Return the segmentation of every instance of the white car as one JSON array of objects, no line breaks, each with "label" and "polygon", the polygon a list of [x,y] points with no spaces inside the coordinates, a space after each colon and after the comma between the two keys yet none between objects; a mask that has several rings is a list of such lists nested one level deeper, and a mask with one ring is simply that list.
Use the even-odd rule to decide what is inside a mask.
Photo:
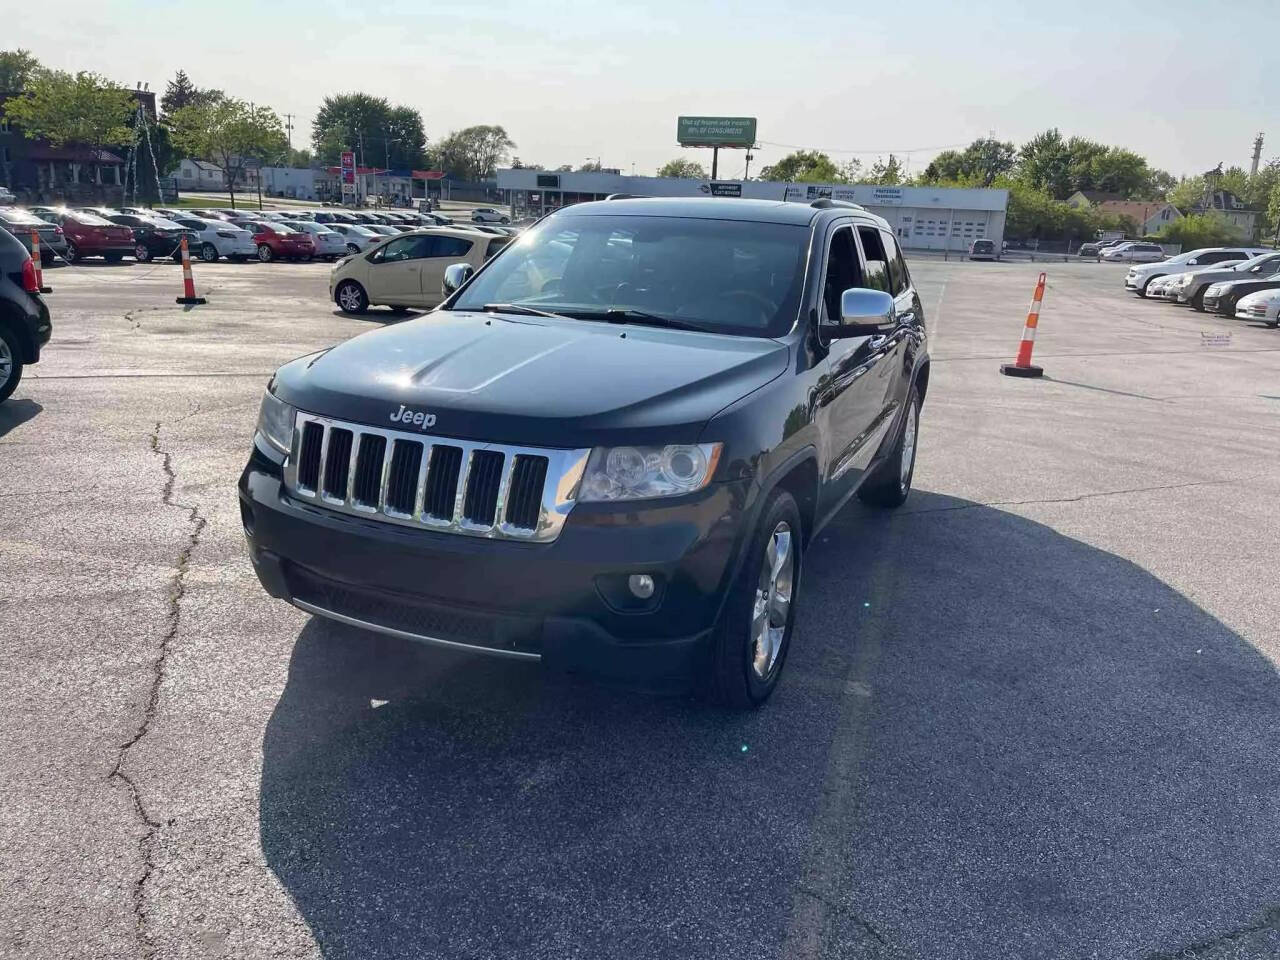
[{"label": "white car", "polygon": [[361,224],[371,231],[384,237],[398,236],[403,232],[389,225],[375,223]]},{"label": "white car", "polygon": [[446,268],[455,263],[467,263],[478,270],[486,260],[509,242],[510,238],[491,237],[471,230],[458,228],[429,228],[386,239],[370,252],[346,258],[335,265],[330,275],[330,295],[344,312],[362,313],[371,305],[387,305],[398,311],[409,307],[432,308],[444,300],[443,281]]},{"label": "white car", "polygon": [[316,257],[334,260],[350,253],[346,238],[336,230],[330,229],[330,225],[320,224],[304,220],[289,220],[283,222],[283,225],[310,235],[316,247]]},{"label": "white car", "polygon": [[1182,274],[1172,274],[1157,278],[1148,284],[1145,295],[1149,299],[1166,299],[1171,284],[1180,278]]},{"label": "white car", "polygon": [[343,237],[347,251],[351,253],[358,253],[371,248],[387,238],[363,225],[342,223],[334,221],[322,225],[338,233]]},{"label": "white car", "polygon": [[1156,263],[1130,267],[1125,279],[1125,288],[1141,296],[1145,296],[1148,283],[1156,278],[1174,273],[1181,273],[1190,267],[1213,265],[1228,261],[1246,260],[1270,251],[1262,248],[1198,248]]},{"label": "white car", "polygon": [[493,222],[506,224],[510,222],[510,217],[493,208],[485,207],[472,209],[470,216],[471,222]]},{"label": "white car", "polygon": [[1270,328],[1276,328],[1280,323],[1280,290],[1263,290],[1244,296],[1237,302],[1235,314],[1236,319],[1262,322]]},{"label": "white car", "polygon": [[198,242],[190,250],[191,255],[209,263],[217,261],[221,257],[238,262],[253,258],[257,255],[257,248],[251,232],[224,221],[210,220],[184,214],[171,221],[198,233]]},{"label": "white car", "polygon": [[1166,255],[1160,244],[1132,241],[1128,241],[1102,250],[1099,255],[1101,260],[1109,262],[1123,262],[1154,263],[1166,259]]}]

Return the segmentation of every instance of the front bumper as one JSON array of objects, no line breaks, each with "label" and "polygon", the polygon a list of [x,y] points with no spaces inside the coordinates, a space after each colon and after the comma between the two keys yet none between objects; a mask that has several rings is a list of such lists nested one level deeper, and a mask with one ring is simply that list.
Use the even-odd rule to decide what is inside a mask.
[{"label": "front bumper", "polygon": [[[251,561],[266,591],[312,613],[411,639],[546,663],[549,667],[629,680],[686,679],[701,661],[732,576],[752,489],[750,480],[715,484],[691,497],[648,505],[578,504],[555,542],[541,544],[483,539],[419,530],[329,511],[293,499],[285,490],[274,461],[257,447],[238,484]],[[650,601],[637,601],[626,589],[627,577],[640,572],[652,575],[658,587]]]}]

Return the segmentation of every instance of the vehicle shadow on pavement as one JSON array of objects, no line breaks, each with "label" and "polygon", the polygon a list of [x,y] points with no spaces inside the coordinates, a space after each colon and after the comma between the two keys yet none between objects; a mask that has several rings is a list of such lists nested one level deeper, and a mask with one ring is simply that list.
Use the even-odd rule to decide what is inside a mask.
[{"label": "vehicle shadow on pavement", "polygon": [[34,400],[24,398],[16,399],[11,399],[0,404],[0,439],[17,427],[33,419],[43,410],[43,406]]},{"label": "vehicle shadow on pavement", "polygon": [[265,732],[260,815],[263,854],[329,958],[543,957],[1145,957],[1214,943],[1257,944],[1259,957],[1280,944],[1280,805],[1280,684],[1274,667],[1228,628],[1143,569],[1037,523],[972,502],[917,491],[897,514],[850,506],[807,554],[798,628],[787,674],[775,698],[755,715],[732,715],[684,698],[646,696],[493,660],[456,656],[313,619],[297,638],[286,688]]}]

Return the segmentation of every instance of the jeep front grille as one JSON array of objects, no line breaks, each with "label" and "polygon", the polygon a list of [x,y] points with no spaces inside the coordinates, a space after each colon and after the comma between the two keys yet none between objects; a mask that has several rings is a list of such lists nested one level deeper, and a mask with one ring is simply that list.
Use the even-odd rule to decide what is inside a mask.
[{"label": "jeep front grille", "polygon": [[538,542],[555,540],[572,506],[589,451],[523,447],[447,439],[344,422],[299,411],[296,418],[293,449],[285,464],[285,487],[298,499],[348,514],[447,533]]}]

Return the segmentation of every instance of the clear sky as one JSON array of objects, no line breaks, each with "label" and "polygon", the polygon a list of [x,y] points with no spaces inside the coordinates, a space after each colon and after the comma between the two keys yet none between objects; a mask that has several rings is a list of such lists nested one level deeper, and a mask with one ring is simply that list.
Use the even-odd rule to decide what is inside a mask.
[{"label": "clear sky", "polygon": [[[1254,135],[1266,133],[1263,160],[1280,155],[1280,63],[1270,39],[1251,49],[1248,31],[1274,26],[1278,0],[1241,0],[1230,5],[1230,29],[1223,30],[1213,5],[1187,0],[1061,4],[969,1],[730,3],[658,0],[642,5],[580,0],[526,2],[245,0],[61,0],[42,15],[13,18],[2,47],[27,46],[50,67],[95,70],[127,85],[142,79],[159,91],[180,67],[197,83],[295,114],[294,146],[309,146],[310,121],[327,93],[360,90],[420,109],[431,140],[472,123],[502,123],[516,142],[520,159],[552,166],[598,157],[607,165],[648,174],[682,151],[674,145],[678,114],[747,115],[759,117],[757,169],[799,146],[827,149],[837,161],[908,151],[913,172],[941,149],[991,133],[1019,144],[1046,127],[1132,148],[1175,174],[1203,172],[1221,161],[1247,167]],[[742,153],[722,154],[721,177],[740,175]],[[684,151],[709,165],[710,151]]]}]

